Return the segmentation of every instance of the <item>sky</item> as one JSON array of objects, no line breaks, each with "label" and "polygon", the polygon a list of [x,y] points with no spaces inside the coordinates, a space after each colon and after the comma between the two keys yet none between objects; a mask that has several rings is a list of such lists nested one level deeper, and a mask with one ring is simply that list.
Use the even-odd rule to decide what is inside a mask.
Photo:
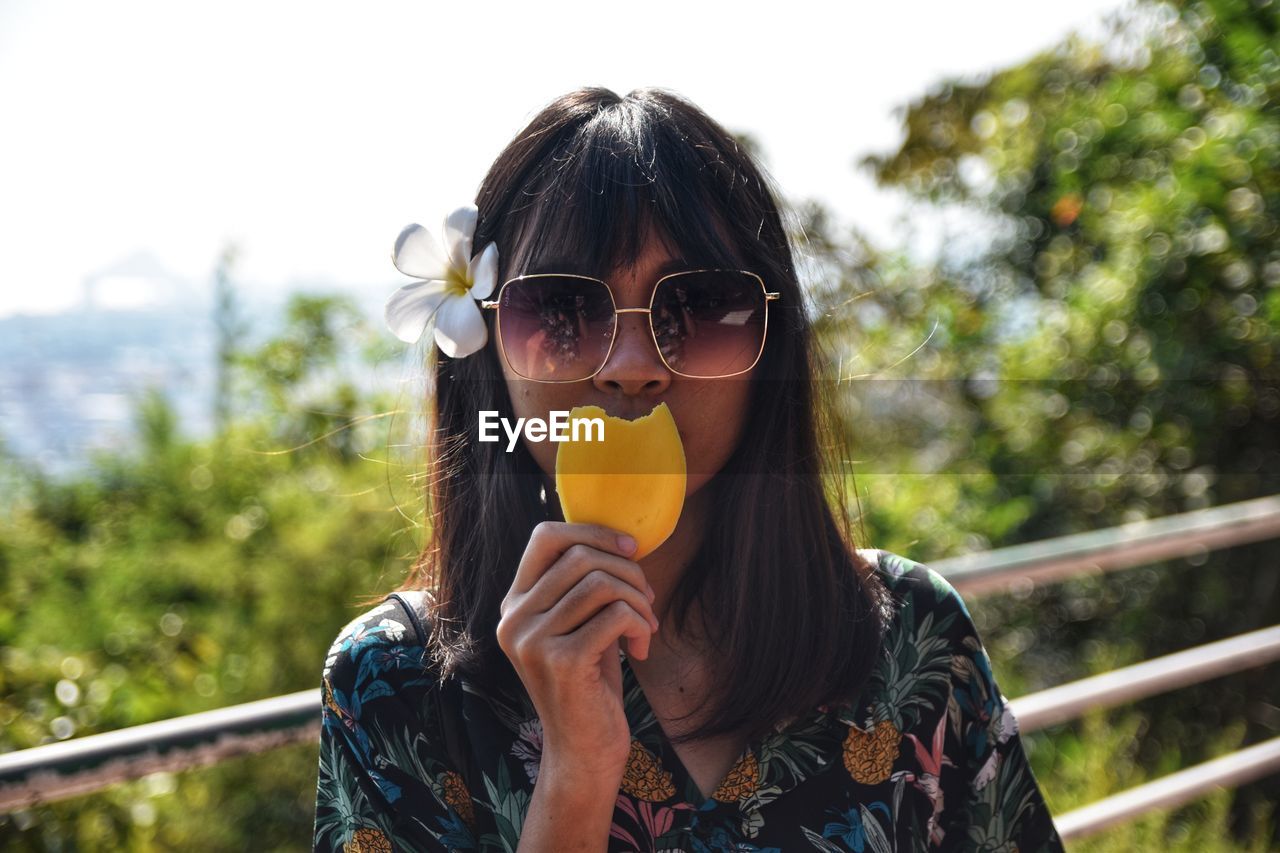
[{"label": "sky", "polygon": [[[62,311],[80,301],[85,278],[109,272],[165,271],[195,287],[207,287],[217,256],[230,241],[240,248],[234,275],[242,288],[282,291],[297,286],[386,284],[389,293],[408,280],[390,266],[390,247],[406,222],[437,228],[448,210],[473,201],[480,181],[499,151],[549,100],[583,85],[603,85],[621,94],[641,86],[663,86],[688,97],[730,130],[750,133],[762,143],[765,167],[788,203],[815,198],[833,210],[837,223],[859,227],[879,244],[926,258],[946,236],[940,223],[909,234],[903,222],[925,222],[899,195],[878,189],[856,162],[863,154],[892,150],[901,138],[899,108],[946,77],[973,76],[1023,61],[1075,31],[1100,36],[1104,15],[1125,5],[1117,0],[858,3],[794,0],[774,6],[658,0],[646,3],[553,2],[513,4],[268,2],[82,2],[2,0],[0,12],[0,315]],[[144,302],[153,295],[117,276],[115,300]]]}]

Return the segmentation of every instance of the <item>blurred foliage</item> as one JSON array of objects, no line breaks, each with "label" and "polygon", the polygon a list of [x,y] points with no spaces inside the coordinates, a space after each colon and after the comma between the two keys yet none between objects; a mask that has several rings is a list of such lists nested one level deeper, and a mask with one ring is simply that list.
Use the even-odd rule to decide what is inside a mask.
[{"label": "blurred foliage", "polygon": [[[923,560],[1094,529],[1280,492],[1280,263],[1280,9],[1276,4],[1212,3],[1144,5],[1112,20],[1112,36],[1101,47],[1070,38],[1056,50],[976,80],[947,80],[905,108],[902,145],[862,161],[880,182],[931,209],[961,213],[967,230],[947,241],[935,263],[925,266],[879,252],[858,234],[837,235],[823,211],[809,208],[804,219],[822,302],[821,322],[857,452],[854,468],[868,541]],[[973,608],[1011,696],[1280,622],[1280,541],[1272,541],[981,599]],[[1280,725],[1280,693],[1274,665],[1140,703],[1144,720],[1124,745],[1133,762],[1070,783],[1070,770],[1055,759],[1070,726],[1040,736],[1036,761],[1052,805],[1059,812],[1142,780],[1273,736]],[[1280,786],[1275,777],[1240,789],[1223,824],[1207,834],[1148,823],[1145,834],[1113,833],[1097,849],[1179,845],[1208,836],[1216,847],[1265,829],[1256,816],[1273,808]]]},{"label": "blurred foliage", "polygon": [[[1102,47],[1070,39],[1054,50],[977,80],[948,80],[905,108],[903,144],[864,163],[884,186],[901,190],[929,209],[963,210],[969,225],[930,266],[874,247],[857,232],[841,232],[818,205],[801,205],[800,222],[829,373],[853,442],[864,542],[924,561],[1280,492],[1280,240],[1280,68],[1277,3],[1215,1],[1131,7]],[[97,458],[93,476],[56,484],[17,460],[0,457],[0,749],[9,750],[317,686],[326,647],[364,598],[395,586],[422,541],[412,465],[379,457],[416,404],[378,392],[359,370],[399,353],[342,298],[297,295],[279,337],[227,356],[231,420],[213,440],[186,442],[162,392],[138,400],[138,455]],[[1278,622],[1280,540],[972,600],[970,605],[1009,697]],[[301,746],[181,774],[162,774],[92,795],[0,817],[0,847],[7,849],[305,849],[309,844],[316,750]],[[1211,681],[1025,736],[1049,805],[1058,813],[1277,734],[1280,716],[1275,665]],[[1104,832],[1072,849],[1274,849],[1278,782],[1272,777]]]},{"label": "blurred foliage", "polygon": [[[7,493],[0,538],[0,750],[9,750],[315,687],[328,644],[341,626],[360,611],[361,598],[395,585],[420,545],[413,516],[416,502],[389,458],[378,459],[400,417],[381,416],[407,401],[356,392],[360,378],[343,374],[342,361],[370,335],[344,300],[299,295],[290,300],[283,334],[238,358],[237,387],[254,389],[258,402],[236,401],[243,416],[209,442],[184,441],[166,396],[154,389],[137,402],[137,455],[95,457],[92,475],[67,482],[51,481],[9,459],[4,479],[24,486]],[[0,849],[245,849],[252,841],[267,847],[299,848],[309,832],[316,767],[315,748],[299,747],[174,777],[164,775],[102,793],[0,817]],[[367,347],[359,357],[381,358]]]}]

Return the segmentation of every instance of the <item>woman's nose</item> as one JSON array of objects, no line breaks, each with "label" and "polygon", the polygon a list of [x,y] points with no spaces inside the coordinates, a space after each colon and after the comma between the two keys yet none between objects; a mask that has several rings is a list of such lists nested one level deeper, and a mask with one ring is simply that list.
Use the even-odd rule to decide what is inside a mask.
[{"label": "woman's nose", "polygon": [[605,364],[592,380],[603,391],[632,395],[660,393],[669,386],[672,376],[658,352],[650,328],[649,314],[640,312],[626,312],[617,314],[617,326],[612,349]]}]

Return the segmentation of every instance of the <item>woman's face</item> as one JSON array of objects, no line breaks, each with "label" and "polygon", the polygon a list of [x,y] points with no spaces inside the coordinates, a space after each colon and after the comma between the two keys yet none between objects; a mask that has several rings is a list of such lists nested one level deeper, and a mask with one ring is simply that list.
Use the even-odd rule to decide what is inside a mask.
[{"label": "woman's face", "polygon": [[[670,372],[658,354],[649,326],[647,313],[624,313],[617,315],[617,335],[607,362],[594,378],[570,383],[541,383],[520,378],[500,359],[516,417],[548,419],[551,410],[569,410],[578,405],[596,405],[612,416],[634,419],[647,414],[659,403],[667,403],[679,431],[687,464],[687,497],[696,494],[722,467],[736,446],[744,422],[755,368],[738,376],[716,379],[689,379]],[[618,308],[648,307],[654,285],[663,274],[685,268],[661,269],[677,257],[664,242],[650,235],[634,266],[613,271],[605,277]],[[557,444],[552,441],[524,441],[548,480],[553,484]]]}]

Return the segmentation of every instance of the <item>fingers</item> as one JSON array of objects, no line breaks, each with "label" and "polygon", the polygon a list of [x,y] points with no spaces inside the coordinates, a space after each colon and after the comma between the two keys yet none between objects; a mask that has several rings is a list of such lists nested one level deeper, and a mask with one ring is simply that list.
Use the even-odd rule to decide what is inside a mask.
[{"label": "fingers", "polygon": [[[621,556],[619,552],[634,553],[634,541],[617,531],[600,525],[548,522],[536,524],[512,584],[500,606],[501,617],[497,626],[498,644],[512,656],[518,646],[527,649],[533,637],[554,641],[568,636],[616,602],[640,621],[640,631],[631,624],[628,629],[636,635],[633,647],[643,646],[647,657],[648,639],[658,626],[652,607],[653,591],[638,564]],[[623,623],[609,622],[617,617],[605,615],[605,621],[621,629]]]},{"label": "fingers", "polygon": [[580,544],[592,547],[600,551],[625,558],[635,551],[635,543],[632,538],[618,531],[600,525],[545,521],[535,526],[519,565],[510,591],[517,593],[524,593],[531,589],[545,572],[572,546]]},{"label": "fingers", "polygon": [[[561,599],[594,573],[613,578],[636,595],[637,609],[646,614],[651,613],[652,590],[640,566],[629,560],[579,543],[571,546],[545,571],[536,585],[526,593],[527,606],[538,612],[548,611]],[[597,578],[590,583],[603,583],[607,578]]]},{"label": "fingers", "polygon": [[[630,584],[601,569],[591,569],[562,596],[558,596],[546,613],[544,623],[544,630],[551,635],[562,635],[570,633],[614,602],[623,602],[644,619],[649,633],[657,630],[658,622],[648,597]],[[551,573],[544,578],[544,583],[551,580]],[[531,595],[541,591],[535,589]]]},{"label": "fingers", "polygon": [[616,600],[606,606],[597,614],[574,631],[560,638],[559,642],[569,645],[583,655],[596,656],[617,648],[615,644],[622,637],[626,637],[628,653],[637,658],[644,659],[648,657],[652,633],[649,622],[624,600]]}]

